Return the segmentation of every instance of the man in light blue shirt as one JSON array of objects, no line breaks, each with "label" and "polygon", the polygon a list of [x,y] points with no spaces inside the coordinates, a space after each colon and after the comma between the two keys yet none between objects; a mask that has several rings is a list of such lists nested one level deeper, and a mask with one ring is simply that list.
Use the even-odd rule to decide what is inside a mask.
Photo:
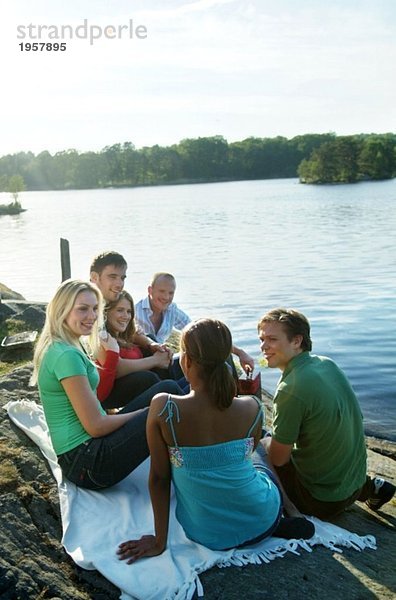
[{"label": "man in light blue shirt", "polygon": [[[135,317],[137,322],[147,336],[149,336],[157,342],[161,344],[165,343],[173,329],[182,330],[192,319],[173,302],[176,286],[176,282],[174,276],[169,273],[159,272],[154,275],[148,288],[148,296],[137,303],[135,307]],[[246,353],[243,349],[239,348],[234,345],[231,351],[238,356],[241,366],[245,371],[254,368],[254,359]]]},{"label": "man in light blue shirt", "polygon": [[173,329],[182,330],[191,320],[187,314],[177,307],[176,303],[173,302],[176,286],[175,278],[170,273],[156,273],[153,277],[148,289],[148,296],[137,303],[135,307],[136,319],[138,323],[146,334],[156,341],[161,344],[166,342],[170,335]]}]

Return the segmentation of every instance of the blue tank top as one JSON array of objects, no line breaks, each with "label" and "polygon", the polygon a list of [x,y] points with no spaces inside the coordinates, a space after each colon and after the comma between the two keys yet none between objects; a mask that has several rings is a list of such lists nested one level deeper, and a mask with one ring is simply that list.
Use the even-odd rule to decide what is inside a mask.
[{"label": "blue tank top", "polygon": [[168,447],[173,481],[177,501],[176,516],[183,528],[187,537],[211,549],[218,550],[235,547],[255,538],[270,530],[278,518],[281,507],[281,499],[277,485],[266,473],[256,470],[251,459],[254,446],[254,439],[251,434],[263,414],[260,402],[258,412],[245,438],[206,446],[179,446],[176,438],[173,419],[180,421],[179,408],[170,396],[160,415],[166,414],[166,418],[171,430],[174,446]]}]

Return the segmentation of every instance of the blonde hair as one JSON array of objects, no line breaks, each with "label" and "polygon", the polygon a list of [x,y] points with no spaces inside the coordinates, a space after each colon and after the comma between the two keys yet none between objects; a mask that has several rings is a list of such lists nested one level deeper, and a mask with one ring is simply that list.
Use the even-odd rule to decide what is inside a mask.
[{"label": "blonde hair", "polygon": [[180,344],[182,349],[190,359],[198,365],[200,377],[205,383],[206,388],[219,410],[224,410],[230,406],[237,392],[236,383],[232,374],[231,366],[226,362],[232,351],[232,339],[230,331],[226,325],[220,321],[208,318],[204,318],[190,323],[183,330]]},{"label": "blonde hair", "polygon": [[[40,336],[35,348],[33,360],[33,373],[31,379],[31,385],[36,384],[40,366],[45,353],[50,345],[55,342],[62,342],[76,347],[80,349],[79,341],[72,333],[67,325],[66,320],[76,301],[77,296],[82,292],[88,291],[94,293],[98,302],[98,313],[99,319],[101,319],[103,302],[101,293],[97,287],[88,282],[70,279],[63,282],[57,289],[53,298],[48,304],[46,312],[46,320]],[[90,347],[96,350],[98,343],[98,321],[96,321],[89,337],[90,341]]]}]

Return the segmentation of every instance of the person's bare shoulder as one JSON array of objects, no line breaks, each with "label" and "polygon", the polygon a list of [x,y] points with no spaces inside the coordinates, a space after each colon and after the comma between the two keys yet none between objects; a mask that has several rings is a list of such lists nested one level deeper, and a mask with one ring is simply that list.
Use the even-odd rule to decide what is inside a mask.
[{"label": "person's bare shoulder", "polygon": [[152,399],[150,405],[150,409],[161,411],[164,407],[170,396],[169,394],[163,392],[155,395]]},{"label": "person's bare shoulder", "polygon": [[179,396],[163,392],[155,395],[152,400],[150,406],[157,411],[161,412],[164,408],[168,400],[172,400],[175,404],[179,405],[179,403],[187,396]]},{"label": "person's bare shoulder", "polygon": [[256,399],[252,396],[248,395],[244,395],[242,396],[238,396],[234,398],[234,402],[244,406],[249,405],[253,407],[258,407],[258,403]]},{"label": "person's bare shoulder", "polygon": [[247,415],[252,416],[257,413],[259,409],[259,405],[257,401],[254,397],[246,395],[247,396],[239,396],[234,399],[234,404],[237,409],[238,413]]}]

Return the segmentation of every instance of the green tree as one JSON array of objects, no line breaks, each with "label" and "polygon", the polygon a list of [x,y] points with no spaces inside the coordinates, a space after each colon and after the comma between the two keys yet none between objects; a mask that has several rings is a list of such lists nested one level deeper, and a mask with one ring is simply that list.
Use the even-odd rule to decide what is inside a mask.
[{"label": "green tree", "polygon": [[392,178],[396,172],[396,139],[373,136],[364,140],[362,146],[358,161],[359,170],[363,178],[378,180]]},{"label": "green tree", "polygon": [[357,181],[358,177],[358,156],[361,143],[352,136],[343,136],[324,143],[314,150],[308,160],[303,160],[298,169],[298,173],[301,181],[307,183],[348,183]]},{"label": "green tree", "polygon": [[144,182],[148,184],[152,183],[156,184],[161,183],[166,183],[180,180],[182,176],[182,158],[175,148],[169,147],[161,147],[157,145],[151,147],[144,147],[140,152],[145,167]]},{"label": "green tree", "polygon": [[2,174],[1,176],[0,174],[0,192],[3,192],[7,190],[8,179],[6,175]]},{"label": "green tree", "polygon": [[107,146],[101,151],[104,159],[105,177],[108,186],[119,185],[124,181],[125,175],[123,168],[122,156],[122,150],[121,145],[122,144],[118,143],[111,146]]},{"label": "green tree", "polygon": [[102,179],[101,156],[97,153],[91,152],[80,154],[74,173],[74,179],[75,187],[79,189],[94,189],[102,186]]},{"label": "green tree", "polygon": [[196,139],[185,139],[180,142],[177,147],[177,151],[180,155],[181,159],[181,166],[184,178],[195,180],[217,180],[226,178],[228,175],[228,142],[221,136],[214,136],[212,137],[204,137]]},{"label": "green tree", "polygon": [[14,175],[9,178],[7,186],[7,191],[9,191],[14,199],[14,203],[17,204],[18,202],[18,196],[21,191],[25,190],[25,185],[23,177],[19,175]]},{"label": "green tree", "polygon": [[76,187],[77,175],[77,170],[80,158],[80,154],[74,149],[69,149],[65,151],[57,152],[53,157],[52,164],[56,188],[54,189],[72,189]]}]

